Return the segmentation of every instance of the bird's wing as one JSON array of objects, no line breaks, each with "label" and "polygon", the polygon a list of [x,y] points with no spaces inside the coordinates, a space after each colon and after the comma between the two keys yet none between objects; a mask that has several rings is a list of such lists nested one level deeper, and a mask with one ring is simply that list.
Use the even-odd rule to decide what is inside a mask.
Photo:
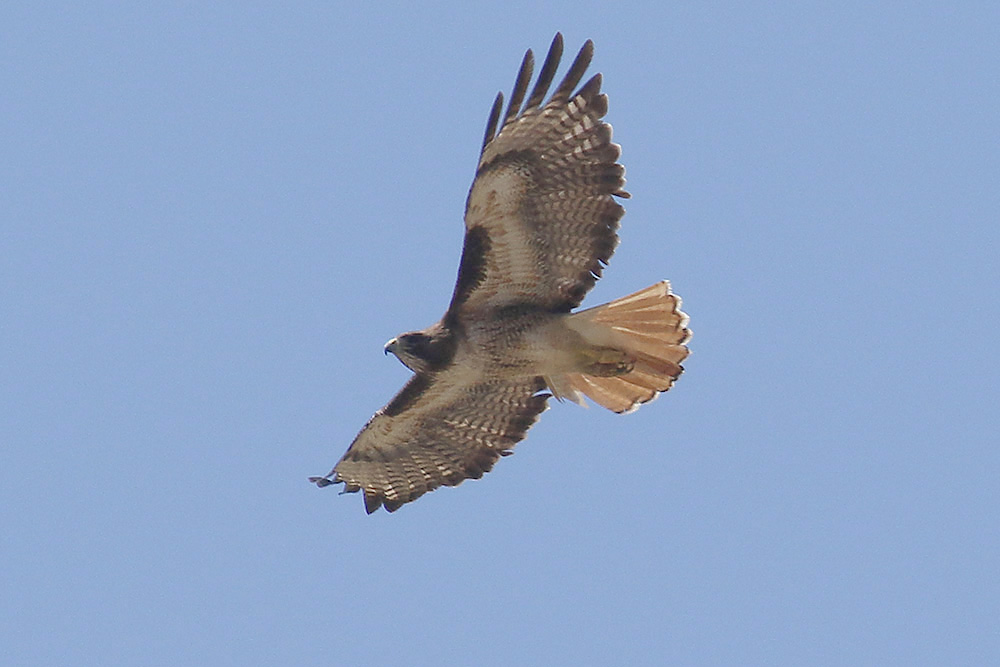
[{"label": "bird's wing", "polygon": [[612,127],[600,119],[607,113],[607,96],[600,92],[601,74],[595,75],[573,94],[593,56],[593,42],[587,41],[549,101],[542,105],[562,55],[562,36],[556,34],[537,81],[522,108],[534,64],[530,49],[525,55],[506,111],[501,118],[503,96],[499,93],[491,112],[476,175],[468,197],[465,216],[466,233],[458,279],[447,316],[454,320],[513,305],[527,305],[565,313],[578,305],[603,271],[618,242],[617,230],[625,209],[613,197],[626,197],[623,166],[617,162],[621,148],[612,142]]},{"label": "bird's wing", "polygon": [[370,514],[383,505],[390,512],[443,485],[454,486],[469,478],[478,478],[490,470],[499,456],[511,453],[511,447],[524,438],[527,431],[546,407],[545,382],[540,378],[523,378],[515,380],[494,380],[480,378],[470,382],[462,379],[462,370],[454,364],[438,373],[414,376],[392,400],[372,417],[328,476],[310,478],[320,487],[343,481],[345,492],[363,491],[366,510]]}]

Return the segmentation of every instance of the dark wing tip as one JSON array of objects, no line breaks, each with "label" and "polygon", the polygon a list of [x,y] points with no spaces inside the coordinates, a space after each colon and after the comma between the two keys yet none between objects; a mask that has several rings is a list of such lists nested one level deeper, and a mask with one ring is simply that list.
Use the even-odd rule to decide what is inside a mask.
[{"label": "dark wing tip", "polygon": [[506,125],[509,121],[518,115],[522,103],[533,71],[534,63],[533,52],[529,48],[525,54],[513,87],[509,104],[502,125]]},{"label": "dark wing tip", "polygon": [[481,151],[486,149],[486,147],[494,138],[499,121],[500,113],[502,109],[504,98],[502,92],[498,92],[491,109],[490,114],[485,132]]},{"label": "dark wing tip", "polygon": [[539,106],[544,98],[553,79],[563,52],[563,39],[562,34],[557,32],[551,44],[537,81],[533,89],[530,97],[525,107],[525,111]]},{"label": "dark wing tip", "polygon": [[[592,60],[594,52],[594,45],[592,40],[588,39],[581,48],[561,83],[555,92],[552,97],[552,101],[564,102],[568,100],[573,91],[580,81]],[[600,87],[600,78],[596,86]]]},{"label": "dark wing tip", "polygon": [[325,476],[314,476],[308,478],[308,482],[316,484],[320,488],[322,488],[334,484],[335,482]]},{"label": "dark wing tip", "polygon": [[[536,108],[542,104],[558,68],[564,49],[563,33],[557,31],[549,48],[536,82],[526,103],[522,106],[534,68],[534,57],[531,48],[526,51],[519,69],[506,111],[502,114],[504,97],[502,92],[497,95],[492,106],[482,145],[481,154],[487,146],[506,125],[520,114]],[[581,48],[558,88],[552,95],[551,102],[567,102],[592,61],[594,50],[594,42],[588,38]],[[588,99],[600,97],[601,76],[597,74],[578,92]],[[606,97],[604,107],[606,112]],[[604,116],[601,112],[598,117]]]}]

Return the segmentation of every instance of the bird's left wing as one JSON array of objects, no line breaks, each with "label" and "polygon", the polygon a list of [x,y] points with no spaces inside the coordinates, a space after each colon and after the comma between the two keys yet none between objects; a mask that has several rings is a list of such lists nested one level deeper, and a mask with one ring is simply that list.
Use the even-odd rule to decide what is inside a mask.
[{"label": "bird's left wing", "polygon": [[540,393],[546,387],[541,377],[512,380],[494,380],[483,378],[470,382],[463,379],[458,368],[451,366],[437,373],[415,375],[389,403],[372,417],[331,472],[327,476],[309,478],[320,487],[343,481],[345,492],[363,491],[366,510],[371,513],[383,506],[390,512],[440,486],[455,486],[466,479],[482,477],[500,456],[511,453],[511,448],[523,438],[545,408],[549,393]]}]

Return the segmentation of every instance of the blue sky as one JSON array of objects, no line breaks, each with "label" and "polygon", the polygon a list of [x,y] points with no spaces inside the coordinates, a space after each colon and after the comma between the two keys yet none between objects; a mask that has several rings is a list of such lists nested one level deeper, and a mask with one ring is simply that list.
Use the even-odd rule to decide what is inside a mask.
[{"label": "blue sky", "polygon": [[[1000,11],[994,3],[772,3],[764,8],[738,3],[490,3],[389,3],[239,3],[10,3],[0,10],[0,244],[0,546],[0,644],[11,665],[630,664],[984,664],[1000,660],[1000,457],[997,445],[1000,209]],[[461,246],[461,215],[492,96],[510,88],[525,48],[543,52],[558,29],[572,52],[592,37],[631,191],[618,252],[586,305],[602,303],[667,277],[683,297],[694,334],[686,372],[672,392],[630,416],[554,404],[522,444],[483,479],[431,494],[393,514],[364,515],[361,498],[314,488],[305,478],[328,471],[369,416],[403,384],[409,372],[381,350],[388,337],[435,322],[450,296]]]}]

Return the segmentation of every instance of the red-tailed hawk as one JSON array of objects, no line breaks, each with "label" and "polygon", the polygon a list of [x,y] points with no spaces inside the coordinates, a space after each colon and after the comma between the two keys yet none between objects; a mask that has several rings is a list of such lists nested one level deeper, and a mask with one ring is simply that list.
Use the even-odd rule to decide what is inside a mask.
[{"label": "red-tailed hawk", "polygon": [[477,170],[466,204],[464,245],[453,296],[442,320],[425,330],[400,334],[384,347],[416,374],[393,399],[370,419],[332,471],[327,476],[309,478],[320,487],[343,481],[345,492],[362,491],[368,514],[383,506],[390,512],[432,490],[481,476],[526,435],[551,396],[583,404],[582,395],[615,412],[626,413],[669,389],[681,373],[690,334],[680,300],[665,281],[607,304],[572,313],[599,277],[618,244],[617,228],[625,210],[614,197],[627,198],[619,145],[612,143],[612,127],[601,120],[608,110],[607,96],[600,92],[601,74],[596,74],[573,94],[593,56],[593,43],[587,40],[551,98],[542,105],[562,55],[563,40],[557,33],[530,95],[524,103],[533,67],[532,51],[525,53],[505,114],[502,93],[497,95],[489,117]]}]

